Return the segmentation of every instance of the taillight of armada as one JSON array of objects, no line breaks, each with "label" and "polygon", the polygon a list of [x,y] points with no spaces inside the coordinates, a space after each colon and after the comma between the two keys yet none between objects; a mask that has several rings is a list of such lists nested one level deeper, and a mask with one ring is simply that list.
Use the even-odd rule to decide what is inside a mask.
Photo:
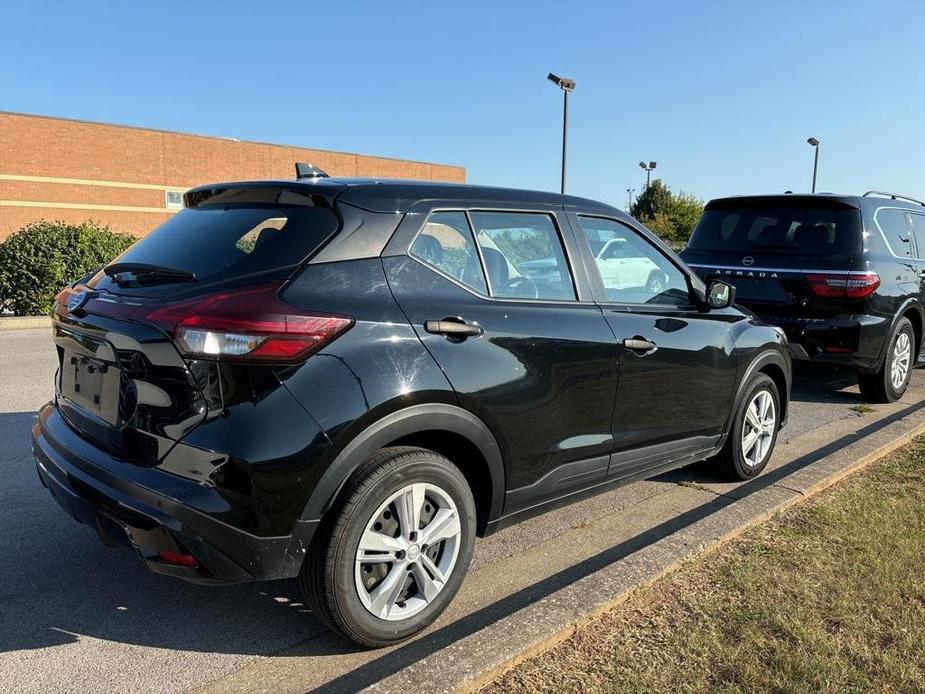
[{"label": "taillight of armada", "polygon": [[859,299],[869,297],[880,286],[880,278],[875,272],[860,272],[848,274],[810,274],[806,276],[810,284],[811,291],[817,296],[822,297]]}]

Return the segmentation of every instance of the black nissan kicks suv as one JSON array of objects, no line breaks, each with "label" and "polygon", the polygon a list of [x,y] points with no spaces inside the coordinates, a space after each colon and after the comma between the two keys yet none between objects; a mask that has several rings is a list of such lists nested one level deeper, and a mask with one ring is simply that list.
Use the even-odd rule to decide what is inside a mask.
[{"label": "black nissan kicks suv", "polygon": [[734,289],[720,281],[707,286],[649,231],[613,207],[575,197],[465,185],[321,178],[208,185],[185,193],[185,208],[98,273],[64,289],[56,299],[52,325],[59,358],[55,400],[43,408],[32,436],[39,477],[67,512],[95,529],[105,542],[130,545],[150,570],[197,582],[214,583],[299,577],[312,612],[322,621],[358,643],[379,647],[408,637],[434,621],[458,590],[470,561],[474,539],[549,509],[639,478],[712,457],[727,475],[748,480],[766,467],[787,412],[791,371],[785,335],[731,305]]},{"label": "black nissan kicks suv", "polygon": [[721,279],[737,286],[736,300],[763,320],[786,330],[793,359],[846,365],[856,370],[862,396],[876,402],[891,402],[901,398],[910,381],[912,368],[921,360],[925,282],[925,203],[896,195],[871,191],[861,196],[823,194],[807,195],[789,194],[718,199],[709,202],[682,256],[706,281]]}]

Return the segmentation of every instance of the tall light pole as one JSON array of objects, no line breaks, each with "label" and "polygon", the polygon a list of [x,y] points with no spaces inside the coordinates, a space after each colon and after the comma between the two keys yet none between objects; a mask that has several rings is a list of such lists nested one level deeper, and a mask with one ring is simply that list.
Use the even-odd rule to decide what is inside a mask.
[{"label": "tall light pole", "polygon": [[648,190],[650,183],[651,171],[656,168],[657,162],[651,160],[648,164],[644,161],[640,161],[639,165],[642,169],[646,171],[647,176],[646,183],[646,190]]},{"label": "tall light pole", "polygon": [[820,141],[813,137],[807,138],[807,143],[811,145],[814,149],[814,161],[812,185],[812,193],[815,193],[816,189],[817,173],[818,169]]},{"label": "tall light pole", "polygon": [[626,191],[628,196],[627,209],[627,213],[631,209],[633,200],[633,194],[635,191],[635,189],[628,188]]},{"label": "tall light pole", "polygon": [[559,77],[552,73],[549,73],[547,78],[562,89],[564,97],[563,108],[562,152],[561,165],[561,179],[560,192],[564,195],[566,187],[566,170],[567,148],[568,101],[569,93],[574,90],[576,84],[573,79]]}]

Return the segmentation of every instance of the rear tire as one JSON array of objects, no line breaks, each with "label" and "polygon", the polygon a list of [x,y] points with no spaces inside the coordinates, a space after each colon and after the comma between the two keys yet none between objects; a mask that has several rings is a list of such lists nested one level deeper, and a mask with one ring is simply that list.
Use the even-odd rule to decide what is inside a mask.
[{"label": "rear tire", "polygon": [[904,394],[911,379],[911,374],[917,354],[914,330],[908,318],[902,317],[895,326],[888,341],[884,362],[879,371],[871,374],[858,373],[858,381],[861,394],[866,400],[877,403],[890,403],[899,400]]},{"label": "rear tire", "polygon": [[323,522],[298,578],[307,603],[320,622],[352,641],[365,647],[384,647],[408,638],[432,624],[452,600],[466,575],[474,544],[476,515],[472,493],[462,473],[447,458],[426,449],[410,447],[390,447],[377,452],[361,468],[348,485],[342,505]]},{"label": "rear tire", "polygon": [[780,398],[775,381],[765,373],[758,373],[750,381],[746,387],[744,396],[737,407],[726,443],[721,451],[714,459],[722,476],[732,481],[744,481],[754,478],[764,470],[773,454],[776,443],[781,415]]}]

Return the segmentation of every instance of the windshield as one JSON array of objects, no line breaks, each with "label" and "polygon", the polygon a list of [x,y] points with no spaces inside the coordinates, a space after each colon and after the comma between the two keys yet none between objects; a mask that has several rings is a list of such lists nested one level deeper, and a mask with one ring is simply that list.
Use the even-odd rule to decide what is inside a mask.
[{"label": "windshield", "polygon": [[710,204],[697,225],[688,244],[689,249],[700,251],[746,254],[761,251],[767,253],[809,256],[846,257],[858,253],[861,234],[861,218],[859,210],[852,207],[833,204],[816,205],[800,202],[762,200],[753,202],[723,201],[722,205]]},{"label": "windshield", "polygon": [[328,208],[314,205],[310,197],[300,196],[296,200],[290,192],[285,203],[245,202],[210,203],[180,211],[130,248],[114,262],[123,265],[151,266],[194,275],[197,283],[219,281],[299,264],[322,244],[338,228],[337,216]]}]

